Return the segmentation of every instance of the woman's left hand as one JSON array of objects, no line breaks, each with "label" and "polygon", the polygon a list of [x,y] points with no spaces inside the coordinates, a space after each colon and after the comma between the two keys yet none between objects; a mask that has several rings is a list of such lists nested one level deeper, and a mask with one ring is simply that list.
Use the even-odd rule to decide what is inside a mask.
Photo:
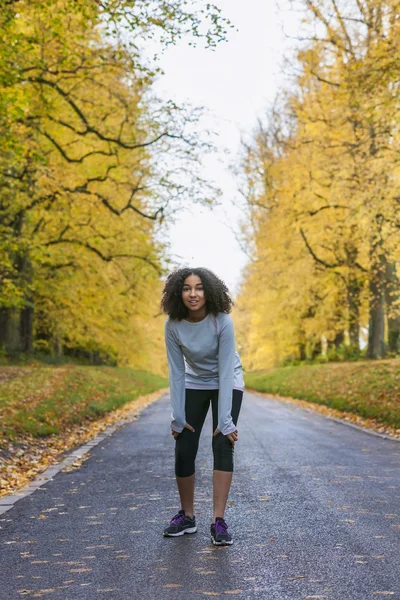
[{"label": "woman's left hand", "polygon": [[[225,436],[232,442],[233,446],[237,440],[238,442],[238,430],[235,431]],[[220,433],[220,431],[217,427],[213,435],[214,437]]]}]

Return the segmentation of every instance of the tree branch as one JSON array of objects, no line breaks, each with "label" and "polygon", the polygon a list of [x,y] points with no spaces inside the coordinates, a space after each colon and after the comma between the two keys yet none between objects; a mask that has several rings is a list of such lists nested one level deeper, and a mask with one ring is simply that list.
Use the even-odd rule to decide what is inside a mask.
[{"label": "tree branch", "polygon": [[326,268],[333,269],[338,267],[342,265],[340,263],[334,264],[330,264],[324,261],[318,257],[312,249],[308,241],[302,228],[300,228],[300,232],[302,237],[309,252],[313,258],[316,262],[322,265]]},{"label": "tree branch", "polygon": [[311,74],[319,81],[326,84],[337,87],[341,87],[341,84],[339,83],[333,82],[325,79],[319,75],[315,71],[311,70]]},{"label": "tree branch", "polygon": [[[61,125],[65,126],[73,130],[78,135],[85,136],[91,133],[103,141],[114,143],[125,149],[133,150],[150,146],[156,143],[165,137],[173,139],[180,139],[188,143],[190,142],[182,136],[164,132],[158,135],[150,141],[137,144],[131,144],[124,142],[119,138],[111,137],[101,133],[100,131],[90,124],[82,111],[70,97],[69,93],[64,90],[54,82],[49,81],[41,77],[30,77],[25,80],[34,83],[39,83],[50,86],[58,92],[66,101],[85,125],[85,129],[82,131],[77,130],[71,125],[63,121],[53,119]],[[49,134],[43,132],[45,136]]]},{"label": "tree branch", "polygon": [[342,16],[339,10],[337,5],[336,0],[331,0],[338,20],[340,24],[343,33],[346,39],[348,44],[349,50],[352,54],[354,54],[351,39],[345,26],[343,20]]},{"label": "tree branch", "polygon": [[313,211],[308,211],[308,213],[310,216],[314,216],[323,210],[330,209],[344,209],[349,210],[351,209],[347,206],[339,205],[325,205]]},{"label": "tree branch", "polygon": [[67,239],[63,239],[62,235],[56,240],[52,240],[42,245],[49,246],[60,244],[70,244],[79,246],[89,250],[95,254],[105,262],[110,262],[117,258],[133,258],[144,261],[152,266],[157,272],[160,276],[162,273],[162,271],[158,265],[153,261],[147,257],[142,256],[134,254],[121,254],[107,255],[103,253],[97,248],[91,245],[90,243],[79,240]]},{"label": "tree branch", "polygon": [[114,155],[114,153],[108,153],[104,151],[92,151],[82,156],[78,159],[70,158],[65,151],[48,132],[40,130],[40,133],[49,140],[60,153],[67,162],[72,163],[82,163],[87,157],[95,155],[102,155],[110,157]]}]

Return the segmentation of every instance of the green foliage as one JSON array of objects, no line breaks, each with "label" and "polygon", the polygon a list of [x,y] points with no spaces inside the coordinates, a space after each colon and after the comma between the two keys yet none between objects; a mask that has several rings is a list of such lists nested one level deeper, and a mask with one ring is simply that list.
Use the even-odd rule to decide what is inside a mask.
[{"label": "green foliage", "polygon": [[245,381],[246,387],[259,391],[302,399],[321,404],[346,412],[350,412],[366,418],[374,418],[400,429],[400,381],[398,360],[386,360],[381,362],[376,361],[318,365],[294,366],[255,372],[245,374]]},{"label": "green foliage", "polygon": [[0,381],[0,440],[28,434],[38,437],[59,433],[74,424],[89,422],[114,410],[141,395],[147,394],[169,385],[166,378],[144,371],[138,371],[130,368],[94,367],[75,366],[70,364],[57,367],[40,366],[32,367],[8,367]]},{"label": "green foliage", "polygon": [[327,353],[327,360],[332,361],[356,361],[361,359],[363,355],[359,348],[344,344],[341,344],[338,348],[334,347],[330,348]]}]

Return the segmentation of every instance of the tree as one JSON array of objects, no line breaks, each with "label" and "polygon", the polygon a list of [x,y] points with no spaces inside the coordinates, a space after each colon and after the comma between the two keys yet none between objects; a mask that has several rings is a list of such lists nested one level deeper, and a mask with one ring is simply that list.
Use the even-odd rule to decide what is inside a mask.
[{"label": "tree", "polygon": [[[265,331],[267,345],[285,347],[275,355],[280,359],[313,356],[321,337],[336,346],[347,340],[350,346],[347,352],[358,351],[361,327],[369,326],[368,356],[377,357],[384,355],[384,326],[386,315],[391,314],[389,339],[398,339],[398,279],[396,267],[399,255],[398,198],[399,194],[398,143],[397,137],[399,106],[396,87],[400,54],[395,2],[342,2],[334,0],[305,1],[300,4],[306,8],[305,19],[307,29],[298,51],[294,86],[281,94],[282,100],[268,112],[266,126],[262,125],[246,150],[243,169],[250,183],[246,193],[254,233],[255,261],[243,286],[241,301],[249,305],[249,288],[253,293],[256,285],[267,286],[269,319],[274,323],[275,332]],[[259,314],[264,310],[262,303],[251,308]],[[258,344],[257,354],[262,351],[262,345]]]},{"label": "tree", "polygon": [[[223,37],[226,25],[213,5],[204,10],[197,2],[190,11],[186,2],[149,2],[49,0],[45,2],[1,1],[1,23],[4,34],[0,46],[1,118],[0,127],[4,137],[0,159],[0,229],[1,239],[0,282],[0,340],[9,350],[32,351],[35,331],[52,336],[59,349],[61,339],[70,344],[96,341],[127,354],[122,332],[127,321],[133,326],[133,314],[158,313],[155,305],[146,298],[160,276],[163,248],[156,240],[157,230],[174,211],[189,187],[196,192],[202,183],[196,168],[199,154],[205,147],[194,128],[198,116],[171,103],[160,103],[152,96],[151,85],[157,70],[142,59],[141,46],[146,38],[158,36],[161,47],[192,31],[193,39],[204,38],[210,46]],[[94,308],[103,298],[105,276],[108,281],[108,316]],[[180,177],[184,170],[192,172],[192,179]],[[73,331],[59,324],[61,319],[74,327]],[[130,313],[122,306],[128,296]],[[103,334],[106,327],[112,333],[111,338]]]}]

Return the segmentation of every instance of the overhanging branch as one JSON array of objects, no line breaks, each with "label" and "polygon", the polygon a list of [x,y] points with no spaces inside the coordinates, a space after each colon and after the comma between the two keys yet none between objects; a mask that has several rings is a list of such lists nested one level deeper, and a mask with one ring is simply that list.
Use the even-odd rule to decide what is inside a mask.
[{"label": "overhanging branch", "polygon": [[106,255],[97,248],[93,246],[88,242],[79,240],[71,239],[64,239],[60,236],[58,239],[54,240],[44,243],[44,246],[49,246],[61,244],[70,244],[79,246],[91,251],[92,253],[96,254],[99,258],[105,262],[110,262],[115,259],[120,258],[132,258],[143,261],[147,263],[153,267],[157,272],[160,276],[162,273],[160,267],[153,261],[147,257],[134,254],[127,253],[115,254],[110,254]]},{"label": "overhanging branch", "polygon": [[333,269],[338,267],[341,266],[341,263],[333,264],[328,263],[318,257],[311,247],[302,228],[300,228],[300,232],[302,237],[309,252],[313,258],[316,262],[322,265],[326,268]]}]

